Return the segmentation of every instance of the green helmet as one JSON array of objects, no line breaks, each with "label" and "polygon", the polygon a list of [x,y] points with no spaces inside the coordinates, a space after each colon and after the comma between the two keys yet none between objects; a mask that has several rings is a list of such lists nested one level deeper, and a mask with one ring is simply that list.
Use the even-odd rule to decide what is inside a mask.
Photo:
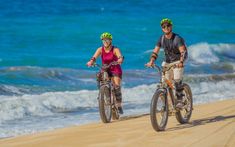
[{"label": "green helmet", "polygon": [[160,24],[161,26],[165,23],[170,23],[168,24],[173,25],[173,23],[169,18],[165,18],[161,20]]},{"label": "green helmet", "polygon": [[103,40],[105,38],[112,40],[112,36],[109,32],[105,32],[101,34],[100,39]]}]

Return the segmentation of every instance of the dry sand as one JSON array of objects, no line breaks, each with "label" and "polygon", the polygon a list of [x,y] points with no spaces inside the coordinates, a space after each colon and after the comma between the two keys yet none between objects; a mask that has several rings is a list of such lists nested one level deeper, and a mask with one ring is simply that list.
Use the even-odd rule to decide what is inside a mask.
[{"label": "dry sand", "polygon": [[149,117],[149,115],[146,115],[138,117],[134,117],[119,121],[113,122],[108,124],[98,123],[72,127],[34,134],[21,136],[13,138],[1,139],[0,144],[1,147],[15,146],[20,147],[72,147],[70,146],[79,147],[87,146],[85,147],[120,147],[124,146],[129,147],[177,147],[181,147],[185,146],[190,147],[222,147],[224,146],[235,147],[235,99],[228,100],[212,103],[195,106],[193,112],[192,117],[189,124],[180,125],[176,120],[174,116],[171,116],[168,121],[167,129],[163,132],[155,132],[152,128]]}]

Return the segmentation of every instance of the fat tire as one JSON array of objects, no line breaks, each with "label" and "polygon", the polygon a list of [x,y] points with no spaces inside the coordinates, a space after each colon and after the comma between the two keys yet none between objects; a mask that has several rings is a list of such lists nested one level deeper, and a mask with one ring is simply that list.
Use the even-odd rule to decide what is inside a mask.
[{"label": "fat tire", "polygon": [[109,115],[107,116],[105,112],[106,112],[105,109],[105,97],[109,99],[109,103],[111,99],[111,94],[110,90],[108,86],[104,85],[105,86],[101,86],[100,89],[99,104],[99,110],[101,119],[103,123],[109,123],[111,120],[112,111],[111,104],[109,104],[109,107],[107,111],[109,111]]},{"label": "fat tire", "polygon": [[[151,104],[150,107],[150,118],[152,126],[155,131],[164,131],[166,127],[168,120],[168,107],[167,98],[164,91],[161,90],[157,90],[154,94],[152,98]],[[165,104],[164,117],[166,117],[161,119],[164,119],[162,123],[160,124],[158,123],[162,120],[157,120],[156,115],[157,114],[156,109],[158,101],[158,100],[162,94],[163,98],[164,97]]]},{"label": "fat tire", "polygon": [[190,104],[190,109],[187,116],[185,117],[183,117],[180,111],[180,110],[176,112],[175,116],[176,116],[177,121],[181,124],[183,124],[188,123],[191,117],[193,108],[193,101],[191,89],[189,85],[185,83],[183,83],[183,88],[187,96],[187,98]]}]

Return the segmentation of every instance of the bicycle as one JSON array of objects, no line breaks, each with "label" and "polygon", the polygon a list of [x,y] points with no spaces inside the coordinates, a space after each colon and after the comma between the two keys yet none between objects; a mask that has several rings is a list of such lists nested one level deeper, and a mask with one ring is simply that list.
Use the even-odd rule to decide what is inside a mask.
[{"label": "bicycle", "polygon": [[118,63],[115,61],[107,65],[108,64],[104,64],[101,66],[98,64],[93,64],[93,67],[97,67],[101,70],[96,74],[97,82],[97,84],[99,91],[98,99],[99,109],[100,116],[103,123],[108,123],[111,121],[111,117],[114,120],[118,120],[120,116],[118,110],[117,102],[116,97],[114,91],[114,87],[108,72],[109,67],[113,65],[117,65]]},{"label": "bicycle", "polygon": [[165,73],[169,70],[176,67],[176,64],[173,65],[169,64],[169,66],[164,66],[161,68],[158,66],[154,64],[151,68],[157,69],[157,72],[160,73],[160,81],[154,94],[151,101],[150,110],[150,118],[152,126],[155,131],[164,131],[166,127],[168,120],[168,116],[175,115],[177,120],[180,124],[188,123],[192,113],[193,107],[193,103],[192,94],[190,86],[186,83],[182,83],[182,101],[183,107],[181,108],[177,108],[176,106],[177,102],[176,91],[174,84],[169,80],[165,78]]}]

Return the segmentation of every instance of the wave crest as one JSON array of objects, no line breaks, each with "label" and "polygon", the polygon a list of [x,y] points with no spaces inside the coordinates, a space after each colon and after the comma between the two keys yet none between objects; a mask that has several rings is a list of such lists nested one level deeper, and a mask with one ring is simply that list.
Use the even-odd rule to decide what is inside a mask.
[{"label": "wave crest", "polygon": [[192,63],[197,64],[211,64],[220,62],[224,62],[226,61],[225,59],[229,58],[234,59],[235,57],[235,52],[233,51],[235,47],[235,44],[222,44],[224,43],[216,44],[209,44],[205,42],[203,43],[199,43],[192,45],[188,47],[189,51],[189,58]]}]

